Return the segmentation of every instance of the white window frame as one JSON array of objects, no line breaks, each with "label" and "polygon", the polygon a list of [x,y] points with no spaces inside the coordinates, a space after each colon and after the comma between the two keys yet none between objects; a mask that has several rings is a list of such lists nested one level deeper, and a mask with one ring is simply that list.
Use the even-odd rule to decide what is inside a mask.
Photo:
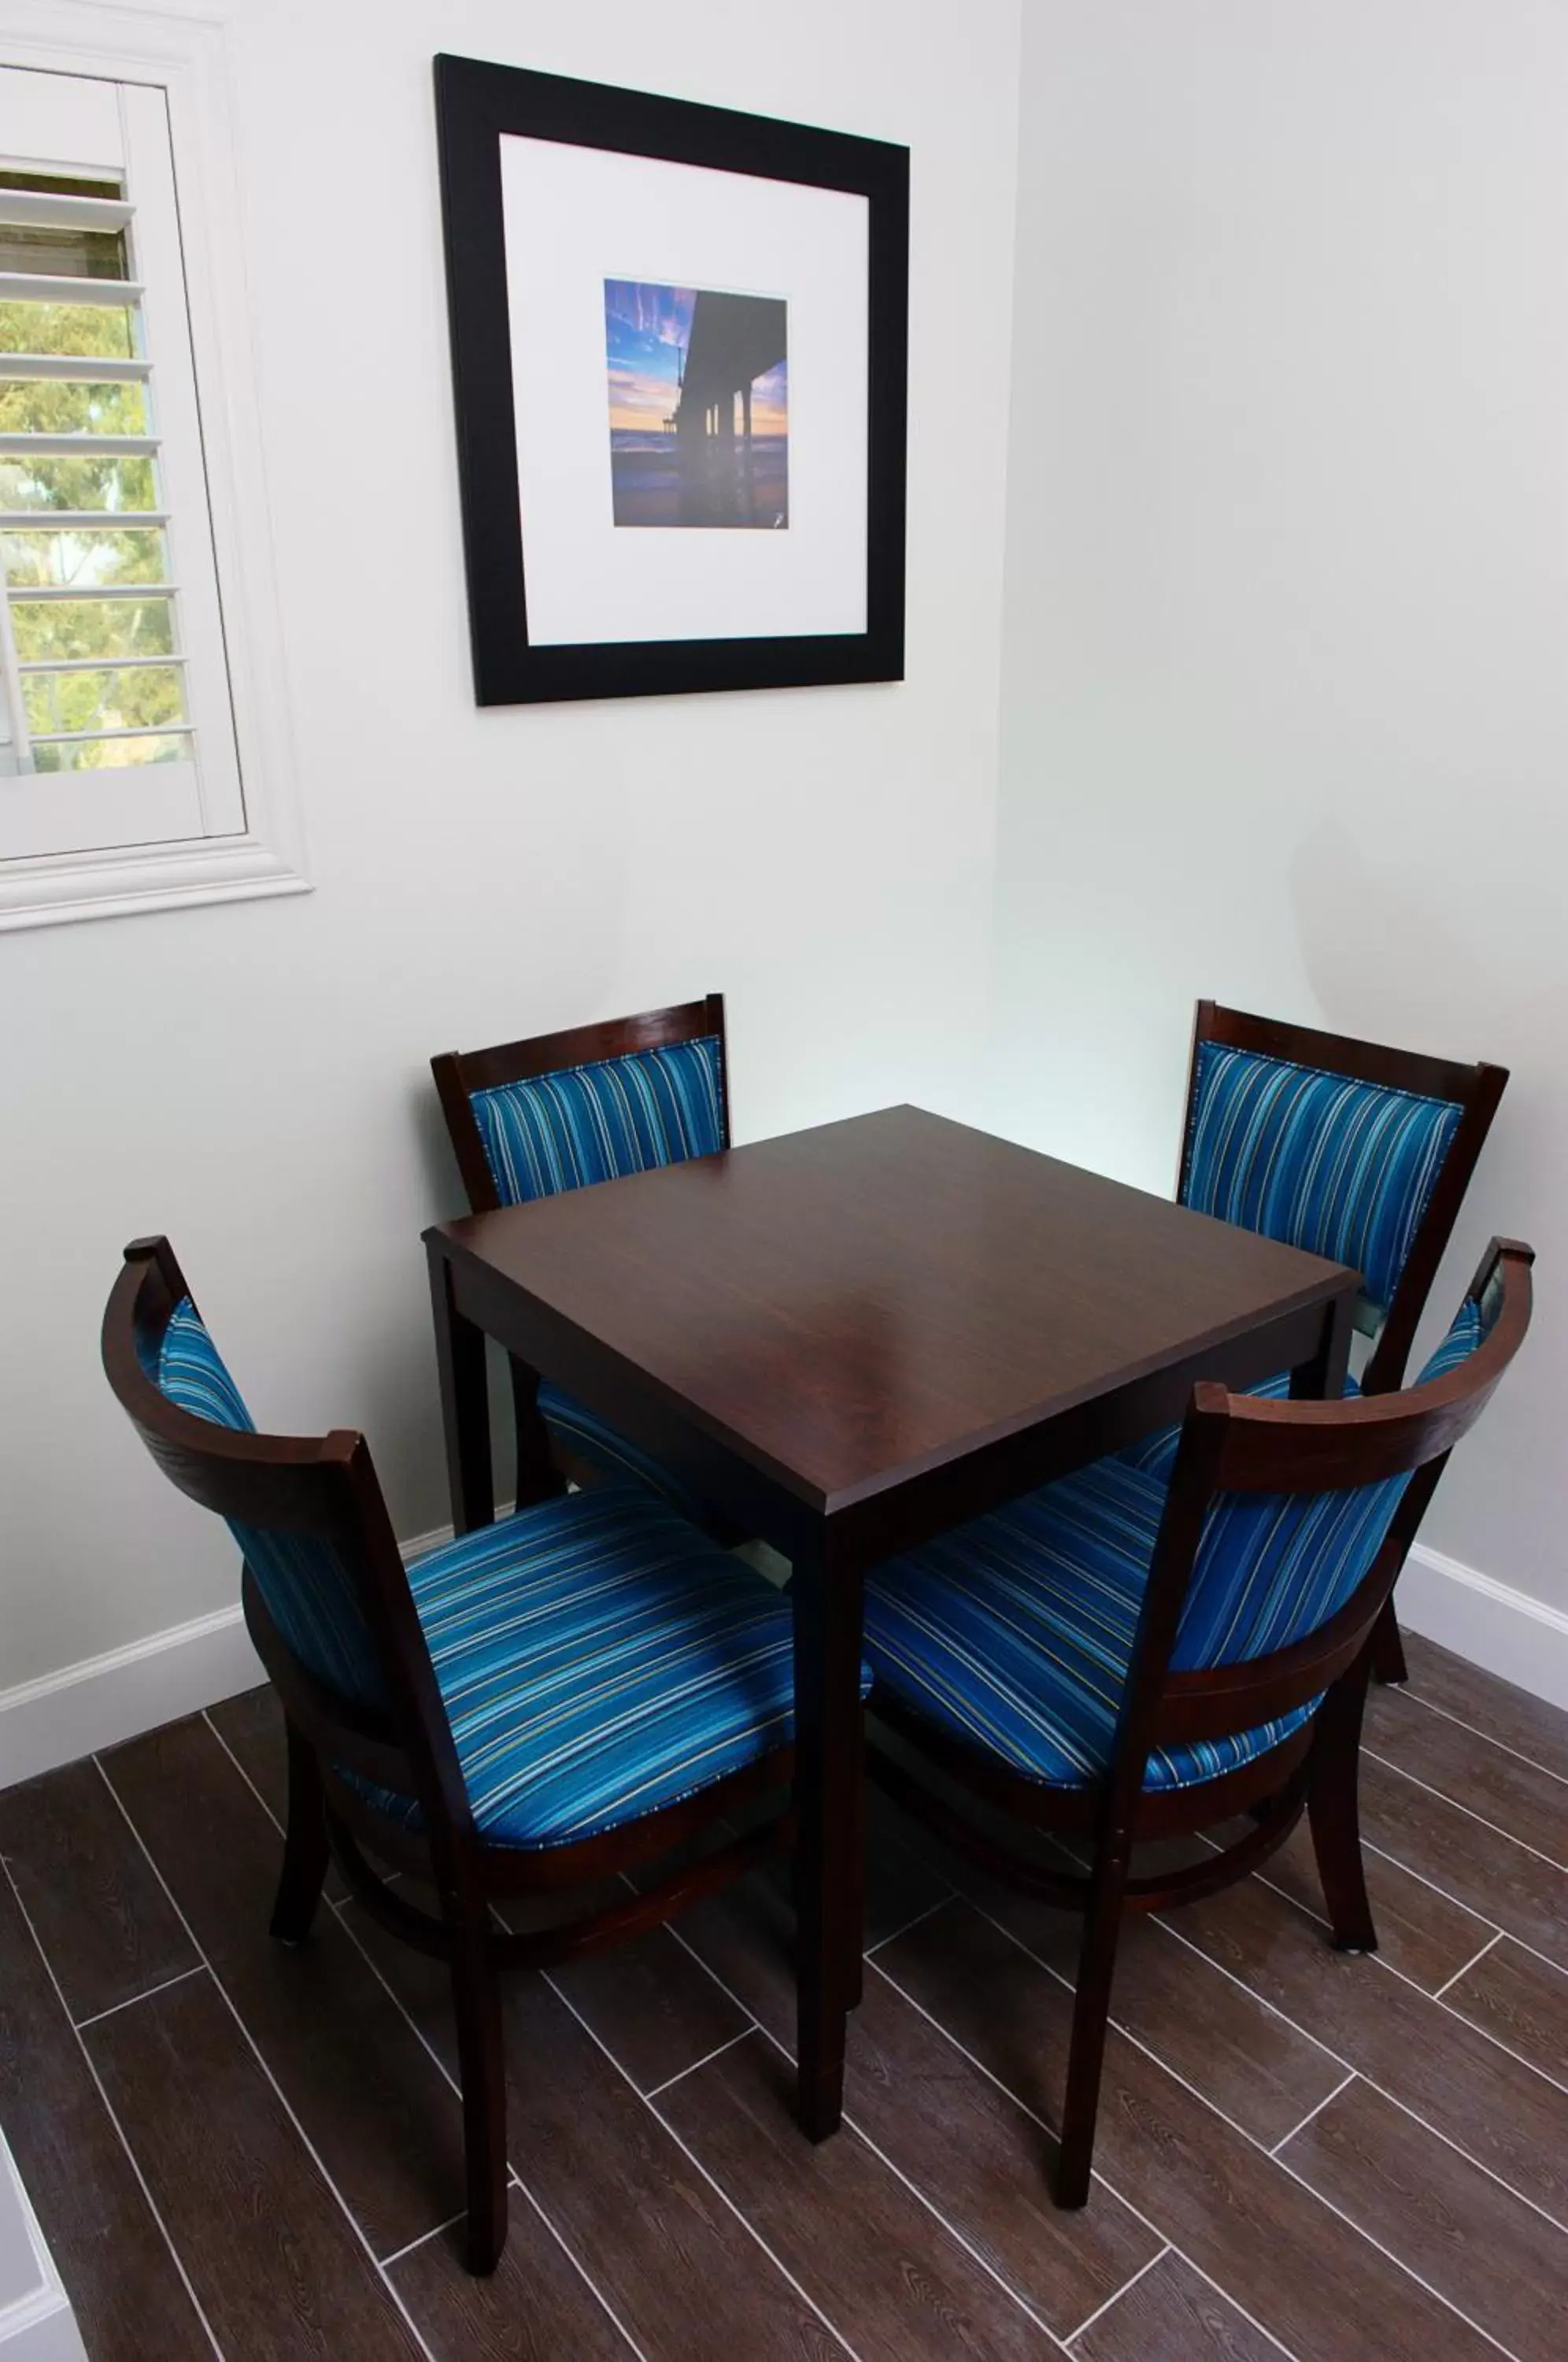
[{"label": "white window frame", "polygon": [[[185,286],[230,699],[245,803],[241,832],[99,851],[0,860],[0,931],[132,912],[307,891],[284,681],[282,636],[257,418],[224,28],[209,17],[96,5],[96,0],[0,0],[0,64],[151,86],[164,94],[174,162]],[[161,318],[171,295],[149,287]]]}]

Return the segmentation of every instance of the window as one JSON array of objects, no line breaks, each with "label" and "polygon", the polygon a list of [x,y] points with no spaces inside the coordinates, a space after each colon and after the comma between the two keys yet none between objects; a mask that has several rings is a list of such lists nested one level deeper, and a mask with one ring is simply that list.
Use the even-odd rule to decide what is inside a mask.
[{"label": "window", "polygon": [[221,577],[197,372],[168,88],[148,80],[120,81],[0,64],[0,924],[301,886],[292,864],[265,850],[256,830],[258,790],[240,731],[230,646],[243,603]]}]

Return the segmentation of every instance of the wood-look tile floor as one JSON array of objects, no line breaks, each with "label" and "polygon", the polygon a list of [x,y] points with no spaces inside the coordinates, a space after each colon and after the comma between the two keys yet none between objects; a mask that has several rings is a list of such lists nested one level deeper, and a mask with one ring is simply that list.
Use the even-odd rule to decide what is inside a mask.
[{"label": "wood-look tile floor", "polygon": [[1559,2362],[1568,2351],[1568,1718],[1414,1639],[1410,1688],[1373,1697],[1363,1788],[1380,1956],[1345,1959],[1329,1948],[1304,1834],[1245,1886],[1129,1932],[1118,1977],[1092,2203],[1059,2214],[1046,2188],[1067,2030],[1074,1929],[1061,1915],[965,1874],[883,1808],[873,1809],[867,1993],[853,2025],[845,2132],[813,2150],[790,2119],[789,1912],[778,1879],[762,1875],[628,1949],[510,1984],[512,2236],[502,2271],[486,2284],[463,2274],[454,2237],[462,2189],[450,2020],[442,1971],[382,1937],[335,1882],[311,1944],[284,1953],[265,1934],[279,1852],[282,1727],[266,1690],[0,1795],[0,2114],[96,2362],[491,2356],[591,2362],[905,2362],[1067,2355],[1086,2362]]}]

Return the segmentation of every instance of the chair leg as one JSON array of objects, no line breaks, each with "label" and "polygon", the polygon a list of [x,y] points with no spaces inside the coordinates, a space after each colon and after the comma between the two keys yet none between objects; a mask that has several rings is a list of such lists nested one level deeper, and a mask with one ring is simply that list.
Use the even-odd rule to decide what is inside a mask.
[{"label": "chair leg", "polygon": [[1405,1683],[1408,1677],[1402,1639],[1391,1596],[1386,1603],[1374,1628],[1372,1667],[1375,1677],[1380,1683],[1393,1685]]},{"label": "chair leg", "polygon": [[507,2186],[504,2041],[497,1967],[482,1929],[455,1928],[451,1971],[456,2015],[463,2113],[468,2207],[467,2261],[469,2273],[486,2277],[497,2268],[507,2236]]},{"label": "chair leg", "polygon": [[1098,1865],[1085,1921],[1075,1999],[1060,2148],[1055,2182],[1055,2202],[1063,2210],[1082,2207],[1088,2197],[1107,2027],[1129,1857],[1125,1849]]},{"label": "chair leg", "polygon": [[288,1817],[282,1869],[271,1925],[272,1937],[291,1947],[302,1944],[308,1936],[318,1906],[329,1859],[324,1790],[315,1751],[291,1720],[286,1725],[288,1759]]},{"label": "chair leg", "polygon": [[1360,1734],[1365,1694],[1374,1657],[1370,1643],[1355,1664],[1331,1686],[1318,1714],[1308,1796],[1309,1819],[1320,1876],[1337,1948],[1352,1953],[1376,1951],[1377,1938],[1365,1885],[1360,1838],[1358,1798]]}]

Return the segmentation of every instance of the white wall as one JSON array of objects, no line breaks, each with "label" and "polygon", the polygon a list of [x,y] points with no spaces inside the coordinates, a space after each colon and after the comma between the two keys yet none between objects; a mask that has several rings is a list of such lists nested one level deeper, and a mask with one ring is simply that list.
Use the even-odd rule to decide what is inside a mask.
[{"label": "white wall", "polygon": [[[6,1349],[0,1360],[0,1691],[225,1606],[236,1595],[227,1540],[157,1477],[110,1399],[96,1363],[96,1323],[127,1238],[167,1229],[259,1418],[282,1428],[364,1427],[404,1534],[446,1517],[420,1228],[461,1202],[431,1105],[428,1053],[724,988],[729,993],[735,1131],[742,1140],[909,1096],[963,1112],[988,1007],[1016,116],[1017,1],[798,0],[783,14],[697,1],[231,0],[233,83],[260,411],[285,616],[287,702],[299,751],[314,897],[95,923],[0,939]],[[905,140],[913,148],[909,682],[900,686],[479,712],[470,693],[455,478],[429,61],[441,48]]]},{"label": "white wall", "polygon": [[1539,1600],[1568,1608],[1562,1405],[1568,1396],[1568,313],[1562,263],[1568,207],[1568,11],[1547,0],[1033,0],[1025,16],[998,883],[999,1120],[1022,1138],[1154,1188],[1172,1186],[1193,998],[1200,995],[1434,1052],[1507,1063],[1514,1076],[1433,1302],[1447,1314],[1494,1229],[1538,1245],[1539,1319],[1527,1357],[1446,1480],[1426,1533],[1441,1551]]}]

